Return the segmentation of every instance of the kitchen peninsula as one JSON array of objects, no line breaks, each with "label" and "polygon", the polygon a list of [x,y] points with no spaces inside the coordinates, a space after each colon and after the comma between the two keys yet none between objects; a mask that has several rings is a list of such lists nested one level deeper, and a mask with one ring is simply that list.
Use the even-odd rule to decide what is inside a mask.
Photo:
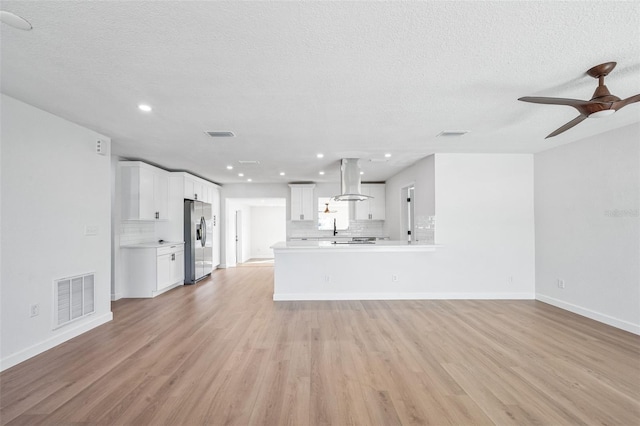
[{"label": "kitchen peninsula", "polygon": [[429,279],[429,269],[434,252],[441,246],[431,244],[411,243],[404,241],[362,241],[358,242],[304,241],[289,241],[277,243],[272,247],[275,255],[274,301],[294,300],[370,300],[417,299],[428,298],[424,291],[425,281]]}]

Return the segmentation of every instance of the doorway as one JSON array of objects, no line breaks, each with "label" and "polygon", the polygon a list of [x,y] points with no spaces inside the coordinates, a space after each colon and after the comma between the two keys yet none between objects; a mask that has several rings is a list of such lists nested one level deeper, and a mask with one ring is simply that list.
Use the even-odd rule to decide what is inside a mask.
[{"label": "doorway", "polygon": [[225,208],[226,216],[225,221],[224,255],[225,267],[234,267],[240,265],[259,263],[263,265],[273,264],[267,260],[273,259],[273,251],[270,247],[278,242],[286,240],[286,198],[227,198]]}]

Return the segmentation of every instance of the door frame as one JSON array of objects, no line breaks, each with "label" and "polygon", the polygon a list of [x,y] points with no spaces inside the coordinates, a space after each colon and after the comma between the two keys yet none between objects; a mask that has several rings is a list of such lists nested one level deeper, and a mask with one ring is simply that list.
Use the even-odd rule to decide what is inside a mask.
[{"label": "door frame", "polygon": [[401,234],[401,239],[406,240],[411,242],[415,241],[415,183],[410,184],[401,188],[400,192],[401,200],[400,224]]},{"label": "door frame", "polygon": [[242,233],[243,235],[242,228],[242,210],[235,210],[235,265],[242,263]]}]

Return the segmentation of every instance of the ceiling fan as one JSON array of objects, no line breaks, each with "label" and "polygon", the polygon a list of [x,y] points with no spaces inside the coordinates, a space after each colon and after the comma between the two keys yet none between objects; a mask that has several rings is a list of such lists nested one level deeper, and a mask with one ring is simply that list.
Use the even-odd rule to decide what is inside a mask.
[{"label": "ceiling fan", "polygon": [[616,66],[616,62],[608,62],[593,67],[587,71],[587,75],[598,79],[599,83],[591,99],[587,101],[574,99],[543,97],[522,97],[518,99],[520,101],[543,104],[564,105],[572,106],[577,109],[580,115],[554,131],[545,138],[549,138],[557,135],[573,127],[582,121],[587,118],[597,118],[611,115],[626,105],[640,101],[640,94],[622,100],[616,96],[612,95],[604,83],[604,77],[608,75]]}]

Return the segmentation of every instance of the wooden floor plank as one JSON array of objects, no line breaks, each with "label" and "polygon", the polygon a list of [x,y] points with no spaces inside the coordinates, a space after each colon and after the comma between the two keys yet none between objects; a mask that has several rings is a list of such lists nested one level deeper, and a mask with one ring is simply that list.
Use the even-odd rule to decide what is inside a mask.
[{"label": "wooden floor plank", "polygon": [[82,424],[87,425],[182,425],[205,424],[252,425],[342,425],[502,424],[640,424],[640,337],[536,301],[502,301],[480,300],[273,302],[273,267],[267,263],[215,271],[212,277],[193,285],[176,288],[153,299],[125,299],[112,303],[114,320],[40,355],[0,373],[0,425]]}]

